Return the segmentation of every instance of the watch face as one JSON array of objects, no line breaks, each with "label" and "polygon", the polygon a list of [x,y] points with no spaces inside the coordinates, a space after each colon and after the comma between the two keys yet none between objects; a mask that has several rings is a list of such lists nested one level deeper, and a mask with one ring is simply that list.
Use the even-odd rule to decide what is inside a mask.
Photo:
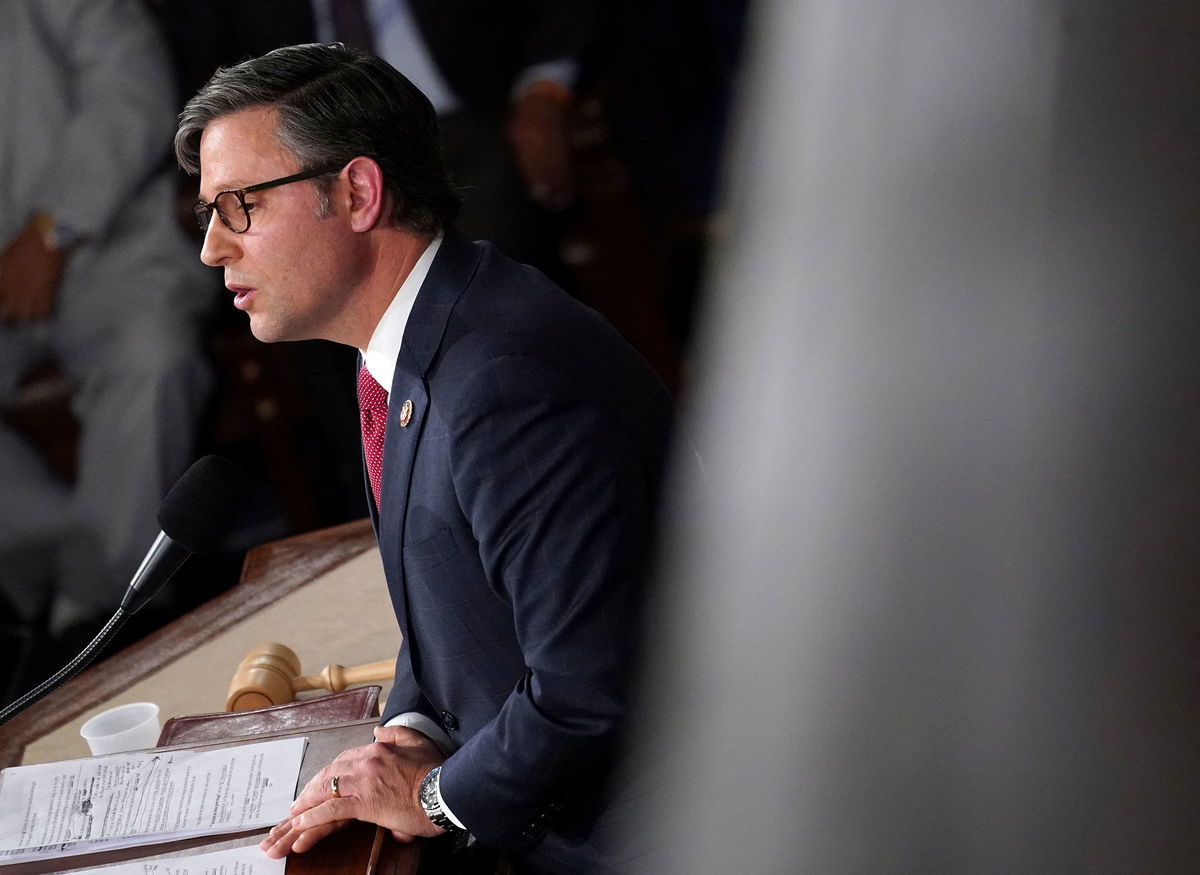
[{"label": "watch face", "polygon": [[460,828],[452,821],[444,811],[437,798],[437,784],[439,779],[440,767],[436,767],[429,772],[422,781],[419,792],[419,800],[427,816],[434,825],[446,831],[456,831]]},{"label": "watch face", "polygon": [[419,794],[420,802],[427,812],[436,811],[439,807],[436,800],[435,782],[439,769],[434,767],[423,779],[420,788]]}]

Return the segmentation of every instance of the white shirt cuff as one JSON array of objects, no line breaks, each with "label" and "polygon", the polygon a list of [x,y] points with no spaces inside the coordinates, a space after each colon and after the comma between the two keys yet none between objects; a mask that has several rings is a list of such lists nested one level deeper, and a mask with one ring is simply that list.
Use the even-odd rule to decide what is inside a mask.
[{"label": "white shirt cuff", "polygon": [[444,757],[448,757],[454,751],[454,746],[448,735],[438,723],[423,713],[417,712],[406,712],[397,715],[387,721],[384,726],[399,726],[409,728],[424,734],[437,746]]}]

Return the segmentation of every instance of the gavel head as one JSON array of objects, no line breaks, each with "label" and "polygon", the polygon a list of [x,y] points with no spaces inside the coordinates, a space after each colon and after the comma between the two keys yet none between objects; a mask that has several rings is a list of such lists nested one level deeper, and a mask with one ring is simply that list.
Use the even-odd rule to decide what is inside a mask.
[{"label": "gavel head", "polygon": [[293,681],[299,675],[300,667],[299,659],[291,649],[279,643],[266,643],[251,650],[239,665],[232,679],[226,703],[226,711],[248,710],[291,702],[294,698]]}]

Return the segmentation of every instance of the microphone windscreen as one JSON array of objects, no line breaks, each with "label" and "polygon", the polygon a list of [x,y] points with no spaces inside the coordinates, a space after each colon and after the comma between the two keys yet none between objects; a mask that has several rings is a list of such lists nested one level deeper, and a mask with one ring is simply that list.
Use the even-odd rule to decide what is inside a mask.
[{"label": "microphone windscreen", "polygon": [[159,508],[158,522],[166,536],[194,553],[204,553],[215,549],[229,528],[243,490],[244,475],[240,468],[231,461],[221,456],[207,455],[194,462],[169,491]]}]

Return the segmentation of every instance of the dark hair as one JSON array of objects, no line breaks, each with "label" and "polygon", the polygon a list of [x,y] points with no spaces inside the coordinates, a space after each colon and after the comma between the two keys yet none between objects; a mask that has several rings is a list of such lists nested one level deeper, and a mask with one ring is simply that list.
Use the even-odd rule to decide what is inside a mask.
[{"label": "dark hair", "polygon": [[[418,233],[433,233],[452,222],[460,204],[442,160],[436,114],[428,99],[404,76],[378,57],[336,43],[289,46],[220,70],[184,107],[175,139],[175,153],[180,166],[193,175],[200,171],[199,146],[204,128],[215,119],[250,108],[269,107],[276,109],[279,120],[276,135],[281,145],[300,159],[303,171],[343,166],[358,155],[372,158],[381,166],[386,186],[394,202],[392,218],[400,226]],[[318,178],[318,190],[325,199],[331,181]]]}]

